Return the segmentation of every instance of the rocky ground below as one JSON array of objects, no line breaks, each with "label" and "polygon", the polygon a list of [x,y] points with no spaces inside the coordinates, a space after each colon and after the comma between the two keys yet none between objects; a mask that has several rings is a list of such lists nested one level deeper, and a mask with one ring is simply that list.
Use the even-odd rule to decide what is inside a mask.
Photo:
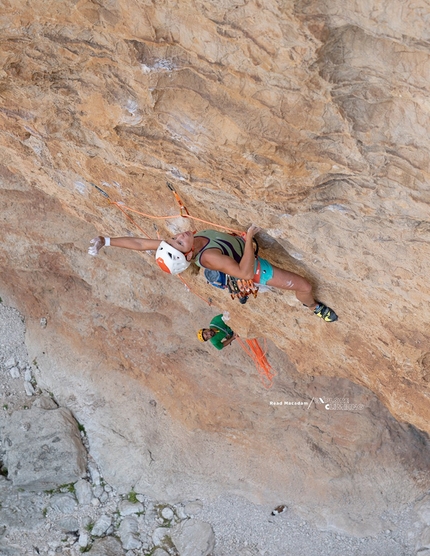
[{"label": "rocky ground below", "polygon": [[428,556],[430,552],[430,495],[398,514],[395,509],[383,516],[387,528],[376,537],[357,538],[319,530],[295,513],[294,507],[289,507],[288,500],[281,500],[279,510],[262,505],[256,505],[242,498],[228,494],[213,500],[156,501],[141,493],[132,491],[125,495],[117,493],[114,487],[104,481],[94,460],[86,437],[84,424],[77,424],[86,461],[86,471],[76,481],[39,492],[13,485],[5,464],[8,452],[4,432],[17,412],[28,411],[34,421],[45,411],[58,411],[54,392],[43,392],[37,385],[37,361],[29,361],[25,344],[25,319],[19,312],[0,303],[0,339],[1,413],[0,417],[2,473],[0,480],[1,505],[0,510],[0,554],[9,556],[37,554],[74,556],[83,553],[101,556],[125,555],[130,556],[281,556],[285,555],[330,556],[358,555],[363,556]]}]

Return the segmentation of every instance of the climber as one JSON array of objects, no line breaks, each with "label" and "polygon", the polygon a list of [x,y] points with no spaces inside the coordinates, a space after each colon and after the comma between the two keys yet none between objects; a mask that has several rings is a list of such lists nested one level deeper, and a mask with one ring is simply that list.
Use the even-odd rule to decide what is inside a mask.
[{"label": "climber", "polygon": [[209,340],[216,349],[220,350],[229,345],[236,339],[237,335],[230,327],[225,324],[222,318],[222,314],[213,317],[210,323],[209,328],[205,328],[198,331],[197,336],[201,342],[205,342]]},{"label": "climber", "polygon": [[312,286],[306,279],[296,274],[277,267],[260,257],[255,258],[253,243],[253,237],[261,229],[252,224],[245,235],[245,238],[210,229],[196,233],[189,231],[179,233],[168,241],[128,237],[110,238],[100,236],[91,240],[91,245],[88,251],[90,255],[97,255],[101,247],[111,246],[143,251],[156,250],[156,262],[164,271],[173,274],[179,274],[187,268],[193,260],[198,266],[213,270],[217,270],[240,279],[251,280],[256,284],[266,285],[277,288],[294,291],[298,300],[326,322],[334,322],[338,318],[335,312],[323,303],[315,300],[312,294]]}]

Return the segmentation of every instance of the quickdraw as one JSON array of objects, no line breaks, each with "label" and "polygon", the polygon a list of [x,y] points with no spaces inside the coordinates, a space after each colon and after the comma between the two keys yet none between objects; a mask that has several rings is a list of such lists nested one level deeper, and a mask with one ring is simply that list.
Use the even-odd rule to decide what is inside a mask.
[{"label": "quickdraw", "polygon": [[245,304],[251,294],[256,298],[258,293],[258,287],[254,284],[253,280],[248,280],[240,279],[227,275],[227,287],[229,291],[230,295],[232,299],[238,298],[241,304]]},{"label": "quickdraw", "polygon": [[191,216],[188,210],[185,205],[180,198],[176,191],[174,187],[170,182],[166,181],[167,186],[172,192],[180,208],[180,215],[183,217],[191,217]]}]

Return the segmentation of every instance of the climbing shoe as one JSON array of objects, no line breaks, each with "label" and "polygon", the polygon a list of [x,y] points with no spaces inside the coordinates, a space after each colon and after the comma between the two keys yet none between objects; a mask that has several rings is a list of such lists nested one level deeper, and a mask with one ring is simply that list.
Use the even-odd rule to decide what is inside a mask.
[{"label": "climbing shoe", "polygon": [[314,311],[314,312],[317,316],[321,318],[327,322],[333,322],[337,320],[338,318],[336,314],[332,309],[320,302],[319,301]]}]

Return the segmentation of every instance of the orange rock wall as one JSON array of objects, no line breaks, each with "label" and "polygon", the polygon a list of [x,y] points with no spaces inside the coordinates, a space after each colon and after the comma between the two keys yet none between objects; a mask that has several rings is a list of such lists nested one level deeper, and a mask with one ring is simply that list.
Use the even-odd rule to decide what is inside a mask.
[{"label": "orange rock wall", "polygon": [[[372,391],[396,419],[428,432],[430,364],[428,320],[430,223],[428,215],[429,119],[429,52],[425,2],[257,1],[81,1],[29,3],[4,1],[0,16],[0,166],[2,214],[2,294],[28,315],[29,345],[40,366],[40,379],[84,419],[98,455],[109,460],[109,443],[100,431],[105,418],[114,437],[135,453],[118,483],[160,481],[141,478],[134,468],[137,460],[151,477],[151,446],[160,425],[165,446],[175,431],[179,455],[174,463],[167,447],[161,449],[162,470],[177,465],[185,475],[195,468],[196,453],[205,454],[201,484],[213,473],[219,486],[220,462],[208,464],[204,446],[219,434],[219,450],[239,467],[227,478],[230,489],[249,481],[243,492],[274,492],[279,482],[294,490],[285,466],[302,457],[312,470],[312,456],[282,455],[263,479],[260,472],[263,452],[272,461],[279,449],[279,432],[269,400],[296,396],[331,395],[327,385],[311,386],[320,377],[347,379]],[[165,180],[172,182],[193,216],[243,230],[253,221],[264,229],[259,242],[265,257],[312,280],[317,297],[334,307],[341,320],[329,326],[309,314],[290,293],[263,294],[243,307],[187,271],[184,277],[198,295],[214,298],[213,308],[186,291],[179,280],[160,274],[151,255],[106,250],[95,260],[85,254],[90,236],[142,234],[92,186],[97,184],[113,199],[151,215],[172,216],[179,210]],[[197,344],[194,332],[220,310],[230,310],[233,326],[242,336],[270,338],[284,354],[270,347],[279,374],[270,393],[264,391],[249,360],[234,345],[226,355]],[[174,233],[191,225],[186,219],[154,220],[136,216],[137,223],[148,235]],[[323,484],[336,474],[323,459],[312,480]],[[340,418],[327,421],[327,443],[338,436]],[[165,423],[152,427],[146,421],[162,406]],[[38,327],[40,317],[49,318],[46,331]],[[352,423],[339,436],[351,440]],[[340,396],[346,383],[333,385]],[[360,389],[353,396],[367,396]]]}]

